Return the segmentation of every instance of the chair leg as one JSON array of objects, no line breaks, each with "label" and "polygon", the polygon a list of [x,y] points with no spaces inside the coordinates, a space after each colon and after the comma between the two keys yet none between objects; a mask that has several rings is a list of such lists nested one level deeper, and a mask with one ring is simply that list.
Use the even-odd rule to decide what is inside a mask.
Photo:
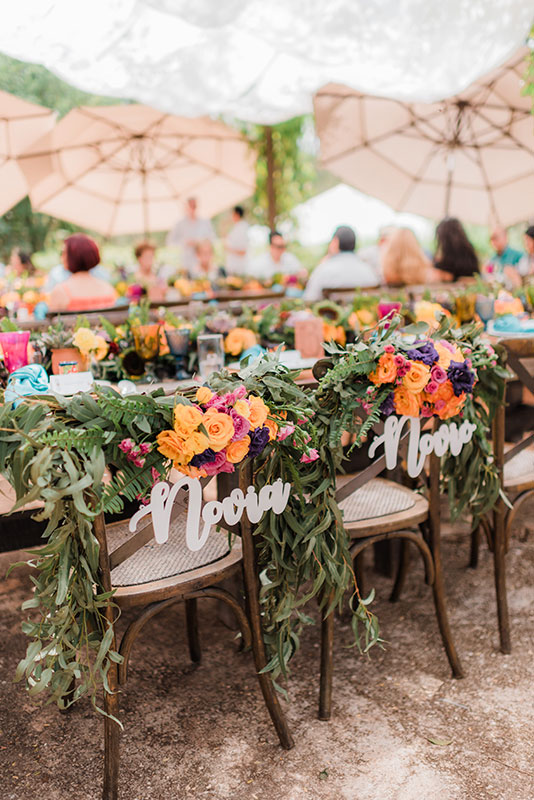
[{"label": "chair leg", "polygon": [[480,522],[477,526],[472,529],[471,533],[470,556],[469,560],[468,567],[475,570],[478,566],[479,558],[480,536]]},{"label": "chair leg", "polygon": [[399,564],[393,588],[389,598],[390,602],[397,602],[400,598],[402,590],[404,586],[406,576],[409,568],[410,556],[409,543],[406,539],[402,539],[400,543],[400,549]]},{"label": "chair leg", "polygon": [[201,651],[198,626],[197,601],[196,599],[187,599],[184,604],[185,606],[187,633],[191,661],[197,664],[201,662]]},{"label": "chair leg", "polygon": [[108,672],[108,684],[111,692],[104,691],[104,710],[108,716],[104,717],[104,744],[105,748],[104,759],[104,769],[103,800],[118,800],[119,754],[120,727],[110,716],[117,718],[119,709],[117,665],[112,663]]},{"label": "chair leg", "polygon": [[506,585],[506,571],[505,567],[506,561],[506,514],[503,502],[500,498],[494,511],[493,542],[494,572],[500,642],[500,649],[502,653],[507,654],[511,653],[511,642]]},{"label": "chair leg", "polygon": [[[333,674],[333,652],[335,611],[331,611],[327,616],[323,615],[321,623],[321,649],[320,682],[319,711],[318,716],[320,720],[329,720],[331,716],[332,686]],[[328,611],[333,598],[331,593],[323,610]]]},{"label": "chair leg", "polygon": [[374,555],[374,567],[375,571],[384,576],[392,579],[394,572],[394,556],[393,547],[394,543],[391,539],[386,541],[378,542],[373,545]]}]

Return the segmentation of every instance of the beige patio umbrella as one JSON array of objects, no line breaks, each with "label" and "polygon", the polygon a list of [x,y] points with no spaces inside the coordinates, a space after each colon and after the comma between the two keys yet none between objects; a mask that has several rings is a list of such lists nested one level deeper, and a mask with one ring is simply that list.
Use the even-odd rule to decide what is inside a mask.
[{"label": "beige patio umbrella", "polygon": [[18,97],[0,90],[0,216],[21,200],[28,192],[28,186],[24,175],[17,161],[17,156],[36,140],[52,128],[55,120],[55,113],[51,110],[23,100]]},{"label": "beige patio umbrella", "polygon": [[143,105],[131,104],[99,107],[81,107],[72,111],[61,120],[53,131],[30,147],[19,160],[30,186],[30,196],[33,208],[109,236],[132,233],[145,233],[169,229],[183,213],[183,201],[190,196],[196,196],[201,216],[212,216],[251,195],[255,184],[254,158],[247,142],[235,129],[206,117],[193,119],[169,115]]},{"label": "beige patio umbrella", "polygon": [[521,49],[501,67],[475,82],[458,95],[436,103],[406,103],[363,94],[341,85],[330,84],[318,91],[314,101],[317,130],[320,138],[322,165],[347,183],[386,202],[397,210],[417,213],[437,219],[446,215],[454,215],[465,221],[486,224],[497,222],[508,225],[534,216],[534,119],[531,113],[532,98],[521,95],[521,83],[525,68],[526,47]]}]

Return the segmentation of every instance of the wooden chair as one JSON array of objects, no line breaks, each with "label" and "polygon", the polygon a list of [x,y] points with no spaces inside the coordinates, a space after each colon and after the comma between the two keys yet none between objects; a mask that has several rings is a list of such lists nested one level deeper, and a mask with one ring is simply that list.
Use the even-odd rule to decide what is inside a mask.
[{"label": "wooden chair", "polygon": [[[399,599],[408,567],[409,543],[413,544],[423,558],[426,584],[431,585],[438,624],[443,643],[454,678],[463,678],[463,670],[453,641],[447,614],[441,564],[440,538],[440,462],[434,454],[429,457],[429,473],[428,498],[423,496],[393,481],[377,477],[386,467],[384,454],[355,476],[344,476],[338,482],[337,501],[344,514],[344,526],[351,543],[349,548],[357,574],[359,558],[367,547],[394,539],[401,539],[401,553],[399,566],[390,599],[393,603]],[[334,614],[330,613],[322,619],[319,719],[328,720],[331,714],[334,626]],[[314,374],[319,380],[330,365],[326,358],[315,365]],[[408,433],[402,437],[406,444]]]},{"label": "wooden chair", "polygon": [[[201,654],[196,615],[196,600],[206,597],[214,598],[228,605],[235,614],[242,636],[243,646],[248,647],[252,644],[257,673],[267,664],[261,631],[261,621],[259,607],[259,579],[255,567],[255,552],[251,527],[247,520],[239,525],[241,537],[236,537],[230,549],[228,532],[212,530],[204,548],[192,553],[185,544],[186,510],[176,502],[172,515],[169,540],[163,544],[153,542],[153,529],[149,518],[145,518],[141,527],[134,535],[129,532],[128,521],[106,526],[102,513],[94,520],[94,532],[100,547],[99,563],[102,585],[105,591],[116,590],[106,610],[106,617],[114,627],[118,608],[136,608],[140,611],[123,634],[118,650],[123,657],[121,665],[111,663],[108,675],[109,691],[104,690],[104,709],[108,715],[117,717],[119,706],[119,690],[126,682],[130,657],[133,645],[146,624],[159,613],[177,602],[184,602],[190,655],[193,662],[200,662]],[[103,800],[117,800],[119,765],[119,725],[108,717],[104,717],[105,756]],[[282,746],[288,749],[294,745],[269,675],[257,674],[263,695]],[[248,617],[235,597],[221,586],[222,582],[239,572],[242,566]],[[245,489],[251,482],[251,467],[247,466],[241,472],[238,484]]]},{"label": "wooden chair", "polygon": [[[493,513],[493,519],[483,519],[480,526],[472,534],[470,566],[476,567],[478,562],[478,554],[481,530],[485,532],[489,547],[493,554],[497,606],[501,653],[511,653],[511,640],[506,585],[506,555],[509,547],[512,528],[518,513],[525,502],[534,495],[534,407],[532,411],[533,422],[531,431],[520,442],[513,445],[507,445],[505,441],[506,411],[504,404],[498,410],[494,419],[493,430],[494,454],[500,474],[503,492],[511,503],[511,508],[500,497]],[[534,394],[534,339],[506,339],[500,342],[507,350],[507,364],[523,388]]]}]

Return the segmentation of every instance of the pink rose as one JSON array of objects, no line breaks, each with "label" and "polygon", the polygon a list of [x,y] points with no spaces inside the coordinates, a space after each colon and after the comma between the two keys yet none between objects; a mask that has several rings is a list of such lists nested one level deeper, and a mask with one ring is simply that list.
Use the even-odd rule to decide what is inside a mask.
[{"label": "pink rose", "polygon": [[134,443],[131,438],[126,438],[122,440],[118,446],[121,451],[126,454],[127,453],[131,452],[131,451],[134,447]]},{"label": "pink rose", "polygon": [[435,393],[438,389],[438,385],[439,386],[437,382],[433,380],[431,380],[427,385],[425,390],[429,393],[431,394]]},{"label": "pink rose", "polygon": [[421,416],[424,417],[429,417],[433,416],[433,412],[431,408],[427,405],[423,405],[421,409]]},{"label": "pink rose", "polygon": [[440,366],[438,364],[434,364],[431,369],[431,380],[438,384],[443,384],[447,379],[447,374],[445,370]]},{"label": "pink rose", "polygon": [[390,344],[389,344],[384,347],[384,352],[391,353],[395,352],[394,351],[394,347]]},{"label": "pink rose", "polygon": [[295,430],[295,426],[290,423],[279,429],[278,434],[278,441],[282,441],[292,434],[293,434]]},{"label": "pink rose", "polygon": [[221,451],[217,452],[213,461],[203,464],[202,468],[206,473],[210,477],[223,472],[233,473],[235,469],[234,465],[227,461],[225,449]]},{"label": "pink rose", "polygon": [[215,394],[212,397],[205,405],[206,408],[212,407],[219,411],[227,411],[227,404],[225,398]]},{"label": "pink rose", "polygon": [[232,418],[234,425],[234,434],[232,437],[231,441],[237,441],[241,440],[249,433],[250,429],[250,422],[244,417],[240,415],[233,409],[230,409],[230,417]]},{"label": "pink rose", "polygon": [[[399,354],[394,357],[394,362],[397,367],[402,367],[405,363],[405,358],[401,355]],[[393,347],[392,346],[391,351],[393,351]]]},{"label": "pink rose", "polygon": [[303,454],[300,459],[300,463],[311,463],[319,458],[319,454],[316,448],[311,448],[308,452]]}]

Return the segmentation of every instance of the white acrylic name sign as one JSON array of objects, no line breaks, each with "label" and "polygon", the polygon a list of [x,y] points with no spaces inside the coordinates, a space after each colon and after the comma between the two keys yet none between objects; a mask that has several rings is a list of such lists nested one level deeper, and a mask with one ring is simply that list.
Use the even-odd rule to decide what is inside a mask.
[{"label": "white acrylic name sign", "polygon": [[93,374],[89,371],[84,371],[50,376],[50,387],[51,391],[64,396],[70,396],[79,392],[87,392],[92,389],[94,382]]},{"label": "white acrylic name sign", "polygon": [[[276,514],[282,514],[287,505],[291,490],[291,484],[278,479],[273,485],[267,485],[261,488],[258,494],[252,486],[248,487],[246,495],[238,488],[232,490],[229,496],[220,501],[209,501],[202,507],[202,484],[197,478],[184,477],[172,486],[165,482],[158,482],[152,488],[150,502],[133,515],[129,524],[130,531],[134,533],[140,520],[151,513],[155,541],[162,544],[168,540],[172,509],[179,491],[183,488],[189,488],[186,530],[186,542],[189,549],[193,551],[200,550],[206,543],[212,526],[218,524],[223,518],[228,525],[234,525],[239,522],[245,509],[249,520],[253,524],[258,523],[266,511],[271,510]],[[201,519],[203,523],[201,530]]]},{"label": "white acrylic name sign", "polygon": [[407,471],[409,476],[414,478],[418,476],[423,469],[426,457],[433,452],[439,457],[443,456],[448,448],[453,456],[458,456],[464,445],[470,441],[477,426],[465,420],[459,426],[454,422],[449,425],[443,424],[433,433],[424,433],[421,437],[421,423],[419,418],[404,416],[398,417],[389,415],[384,426],[384,433],[373,440],[368,452],[370,459],[374,456],[379,446],[383,444],[387,469],[395,469],[398,459],[398,452],[402,431],[407,421],[411,422],[407,455]]}]

